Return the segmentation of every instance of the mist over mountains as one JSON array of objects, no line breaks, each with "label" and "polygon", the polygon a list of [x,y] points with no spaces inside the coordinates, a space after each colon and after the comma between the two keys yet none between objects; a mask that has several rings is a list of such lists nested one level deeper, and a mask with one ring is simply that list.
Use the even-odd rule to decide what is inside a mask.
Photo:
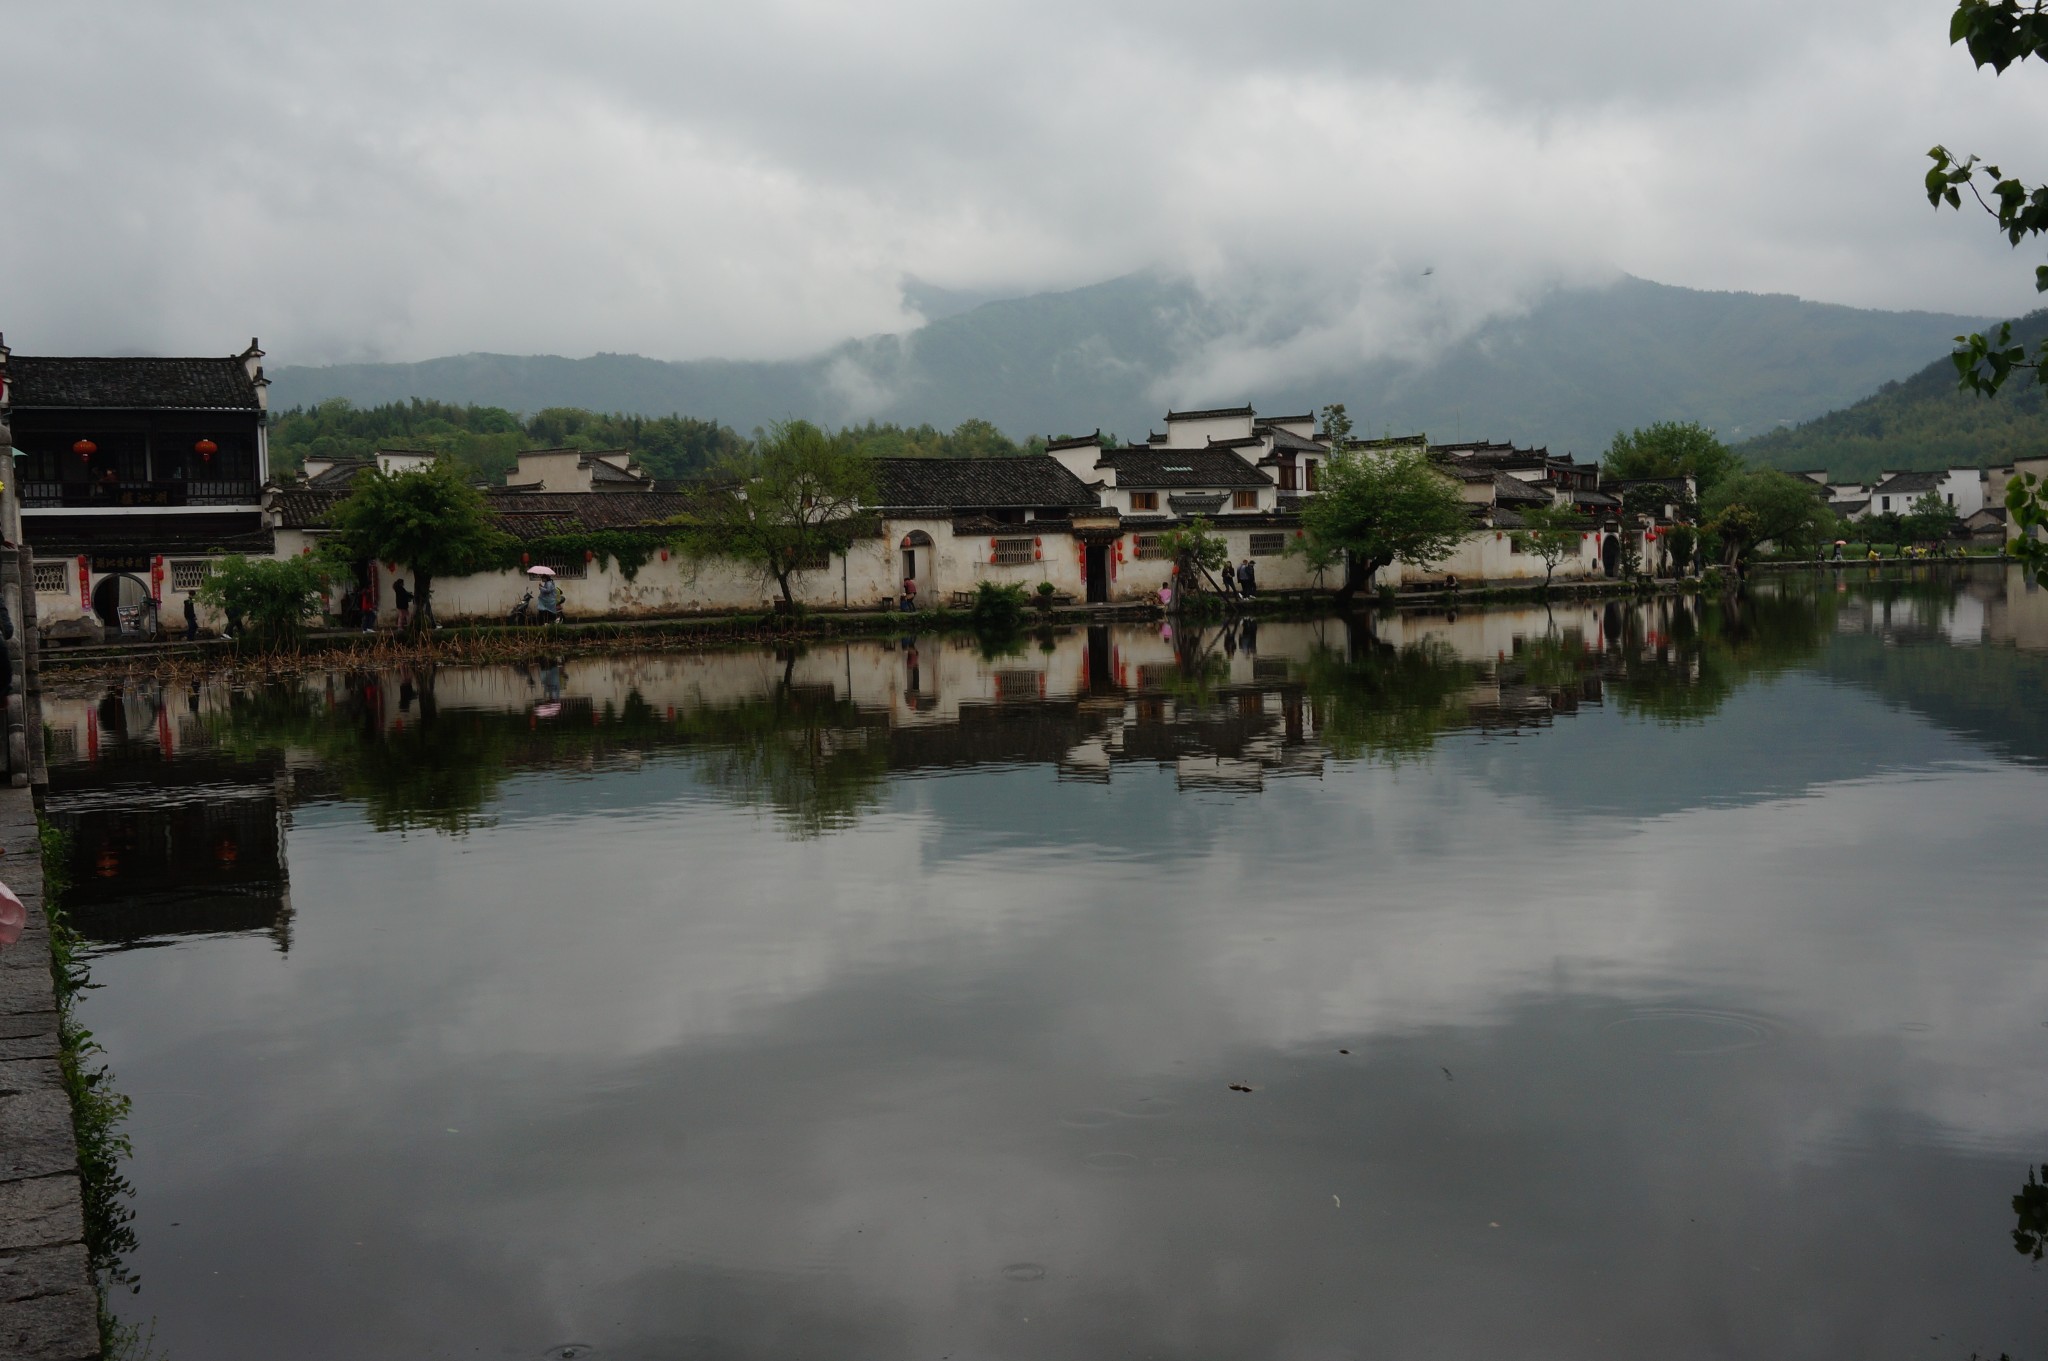
[{"label": "mist over mountains", "polygon": [[1841,408],[1945,351],[1955,333],[1982,325],[1981,317],[1855,309],[1778,295],[1702,292],[1625,277],[1605,286],[1555,289],[1519,312],[1495,316],[1456,338],[1394,342],[1380,357],[1350,358],[1282,315],[1262,317],[1211,298],[1187,280],[1144,272],[1073,290],[981,302],[915,283],[905,291],[929,323],[909,333],[846,341],[814,357],[776,361],[665,361],[617,353],[581,358],[471,354],[415,362],[273,369],[274,410],[341,397],[362,405],[419,397],[529,411],[556,406],[718,420],[742,430],[793,416],[838,425],[871,419],[948,427],[980,415],[1017,437],[1103,430],[1142,439],[1166,410],[1251,403],[1271,413],[1308,411],[1333,400],[1346,402],[1361,433],[1425,431],[1437,439],[1504,438],[1584,455],[1598,454],[1616,431],[1663,419],[1699,419],[1732,443]]}]

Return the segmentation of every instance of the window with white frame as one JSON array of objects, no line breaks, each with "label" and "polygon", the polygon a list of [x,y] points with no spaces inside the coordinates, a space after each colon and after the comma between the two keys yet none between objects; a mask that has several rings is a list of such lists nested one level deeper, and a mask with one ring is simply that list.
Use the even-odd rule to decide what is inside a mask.
[{"label": "window with white frame", "polygon": [[1134,555],[1137,560],[1159,559],[1165,556],[1161,543],[1162,536],[1156,534],[1134,535]]},{"label": "window with white frame", "polygon": [[61,561],[48,562],[36,561],[33,565],[33,590],[42,594],[62,594],[68,590],[68,563]]},{"label": "window with white frame", "polygon": [[195,592],[211,574],[212,562],[205,560],[186,560],[171,562],[171,586],[173,590],[182,593]]}]

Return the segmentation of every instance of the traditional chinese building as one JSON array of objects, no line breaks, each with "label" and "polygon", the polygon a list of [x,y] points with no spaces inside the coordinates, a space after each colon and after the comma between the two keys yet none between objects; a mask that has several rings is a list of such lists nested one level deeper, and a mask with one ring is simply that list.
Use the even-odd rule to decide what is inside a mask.
[{"label": "traditional chinese building", "polygon": [[85,621],[113,632],[147,629],[154,613],[174,623],[186,595],[203,581],[212,558],[225,553],[269,554],[273,543],[262,512],[262,488],[268,474],[262,351],[253,340],[242,354],[222,358],[4,357],[5,397],[11,408],[15,475],[21,495],[25,539],[32,548],[38,613],[47,622]]}]

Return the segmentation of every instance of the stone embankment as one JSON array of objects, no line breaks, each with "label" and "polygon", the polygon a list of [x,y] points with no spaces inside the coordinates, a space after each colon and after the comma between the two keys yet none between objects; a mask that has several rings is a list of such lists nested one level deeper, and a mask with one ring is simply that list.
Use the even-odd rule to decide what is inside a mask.
[{"label": "stone embankment", "polygon": [[37,822],[29,788],[0,786],[0,876],[27,909],[19,940],[0,947],[0,1356],[12,1361],[84,1361],[101,1356],[97,1298],[85,1247],[83,1203],[72,1108],[60,1067],[60,1017],[55,994]]}]

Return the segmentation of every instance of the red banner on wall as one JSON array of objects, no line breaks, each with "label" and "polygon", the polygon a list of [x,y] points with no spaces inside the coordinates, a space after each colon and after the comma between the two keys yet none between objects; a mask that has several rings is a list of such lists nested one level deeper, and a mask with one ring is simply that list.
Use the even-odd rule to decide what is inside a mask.
[{"label": "red banner on wall", "polygon": [[85,555],[80,555],[77,560],[80,596],[82,609],[91,610],[90,575],[90,559]]}]

